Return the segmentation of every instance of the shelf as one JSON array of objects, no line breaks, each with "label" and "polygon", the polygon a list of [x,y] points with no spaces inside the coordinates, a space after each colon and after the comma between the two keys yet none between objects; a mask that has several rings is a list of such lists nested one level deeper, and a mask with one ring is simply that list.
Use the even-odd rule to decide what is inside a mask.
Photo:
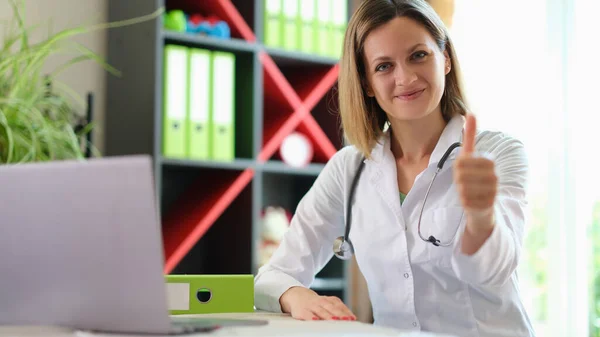
[{"label": "shelf", "polygon": [[254,167],[254,161],[249,159],[237,159],[234,161],[228,162],[201,160],[180,159],[176,159],[161,157],[161,161],[163,165],[168,166],[192,167],[205,168],[223,169],[230,170],[243,170]]},{"label": "shelf", "polygon": [[340,60],[335,58],[302,52],[298,51],[294,51],[270,47],[264,47],[265,50],[272,58],[278,65],[317,65],[332,66],[337,64]]},{"label": "shelf", "polygon": [[192,45],[196,47],[203,47],[209,49],[214,49],[233,52],[235,53],[240,52],[247,52],[251,53],[257,51],[257,45],[253,43],[250,43],[244,40],[235,38],[227,39],[220,39],[198,34],[192,34],[173,31],[163,30],[162,34],[166,43],[172,43],[186,45]]},{"label": "shelf", "polygon": [[164,270],[165,274],[171,273],[173,270],[196,244],[221,216],[238,196],[250,183],[254,174],[253,170],[247,169],[241,173],[233,171],[219,172],[208,170],[204,173],[200,173],[190,181],[185,182],[186,190],[178,194],[178,198],[169,205],[165,203],[162,222],[165,254],[166,260]]},{"label": "shelf", "polygon": [[293,167],[288,165],[283,162],[279,161],[275,161],[271,160],[273,161],[268,161],[262,164],[258,164],[257,168],[260,168],[263,172],[274,173],[288,174],[293,175],[297,175],[318,176],[324,167],[324,164],[310,164],[305,167]]},{"label": "shelf", "polygon": [[[337,80],[338,74],[337,70],[338,66],[337,64],[329,65],[320,64],[292,63],[286,62],[278,64],[277,59],[272,59],[298,96],[305,103],[309,97],[309,96],[318,94],[319,96],[325,93]],[[322,83],[327,83],[327,85],[318,85]],[[317,102],[310,102],[315,104]]]},{"label": "shelf", "polygon": [[[111,135],[107,144],[107,155],[141,153],[151,154],[155,162],[155,185],[160,208],[165,260],[164,273],[232,274],[256,272],[256,244],[261,224],[261,210],[268,205],[279,205],[292,213],[312,186],[328,161],[340,147],[339,124],[334,110],[332,90],[338,80],[339,58],[262,45],[265,24],[263,0],[172,0],[138,1],[134,7],[120,0],[109,0],[109,14],[111,21],[135,17],[162,7],[167,10],[178,9],[205,17],[216,16],[228,23],[232,38],[224,39],[202,35],[166,30],[161,19],[147,24],[110,30],[108,41],[109,62],[123,71],[125,76],[109,78],[107,90],[107,134]],[[162,49],[166,43],[195,48],[229,52],[235,55],[235,158],[232,162],[169,158],[162,155],[164,113],[163,109],[164,67]],[[307,135],[314,146],[314,155],[311,165],[299,168],[287,165],[279,159],[279,148],[286,136],[295,131]],[[330,261],[319,273],[313,285],[314,290],[343,297],[348,286],[343,261]]]},{"label": "shelf", "polygon": [[187,13],[195,13],[203,15],[214,15],[224,21],[230,26],[231,37],[242,39],[248,41],[255,41],[256,37],[251,28],[254,24],[254,1],[242,0],[233,2],[230,0],[204,0],[200,1],[194,0],[166,0],[166,10],[176,9],[180,9]]},{"label": "shelf", "polygon": [[[299,80],[294,87],[284,73],[275,63],[271,57],[265,53],[261,52],[260,57],[265,74],[265,105],[263,143],[263,148],[258,157],[259,161],[271,159],[276,152],[286,136],[298,129],[311,138],[315,147],[315,156],[321,162],[328,160],[337,150],[311,115],[310,111],[318,104],[337,81],[339,66],[318,67],[319,71],[312,75],[297,77],[301,71],[300,67],[291,67],[286,68],[288,75],[294,72],[293,80]],[[285,109],[277,109],[277,105],[272,101],[282,105],[281,101],[286,101]],[[287,118],[283,115],[290,107],[294,112]],[[271,119],[275,113],[275,120]]]},{"label": "shelf", "polygon": [[[298,205],[313,185],[317,177],[314,175],[294,175],[284,172],[277,171],[273,172],[263,172],[262,179],[262,192],[261,209],[270,206],[275,206],[282,207],[287,211],[294,214]],[[333,276],[331,275],[323,275],[326,276]]]},{"label": "shelf", "polygon": [[316,278],[310,287],[310,288],[314,290],[341,290],[345,289],[345,280],[342,278]]},{"label": "shelf", "polygon": [[177,265],[172,269],[171,274],[248,274],[252,273],[252,267],[249,259],[239,258],[252,255],[252,243],[248,238],[252,236],[252,182],[247,185],[215,221],[215,222],[189,250]]}]

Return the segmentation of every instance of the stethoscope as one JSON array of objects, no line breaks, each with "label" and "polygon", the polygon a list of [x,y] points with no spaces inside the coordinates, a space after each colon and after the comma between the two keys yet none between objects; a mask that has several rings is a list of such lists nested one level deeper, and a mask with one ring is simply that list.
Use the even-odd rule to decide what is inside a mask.
[{"label": "stethoscope", "polygon": [[[349,239],[349,235],[351,226],[351,205],[356,187],[358,181],[364,167],[365,161],[363,157],[351,184],[347,207],[345,232],[344,236],[337,237],[334,241],[333,249],[335,256],[343,260],[348,260],[354,255],[354,248],[352,243]],[[460,226],[458,226],[452,239],[447,242],[443,242],[431,235],[426,239],[421,233],[421,220],[426,202],[432,186],[438,173],[442,170],[443,166],[453,150],[462,145],[462,142],[456,142],[448,148],[438,163],[437,168],[427,189],[420,212],[418,223],[418,232],[419,236],[423,241],[428,242],[436,246],[440,246],[447,247],[453,244]],[[459,223],[462,223],[462,215]]]}]

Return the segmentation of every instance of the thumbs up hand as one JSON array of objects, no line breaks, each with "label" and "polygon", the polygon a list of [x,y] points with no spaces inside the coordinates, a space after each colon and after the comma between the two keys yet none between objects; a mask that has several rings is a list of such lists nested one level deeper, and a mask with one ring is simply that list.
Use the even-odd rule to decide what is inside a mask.
[{"label": "thumbs up hand", "polygon": [[466,231],[475,234],[479,234],[490,233],[493,226],[493,207],[496,196],[498,179],[495,173],[495,165],[493,160],[484,157],[475,153],[476,120],[474,116],[469,114],[466,119],[462,150],[454,164],[454,181],[457,186],[458,193],[467,218],[467,226]]}]

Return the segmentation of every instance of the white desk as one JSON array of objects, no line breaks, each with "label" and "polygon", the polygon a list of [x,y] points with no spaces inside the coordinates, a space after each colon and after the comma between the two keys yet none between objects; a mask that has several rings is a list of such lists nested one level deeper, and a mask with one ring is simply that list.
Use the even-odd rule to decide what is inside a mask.
[{"label": "white desk", "polygon": [[[225,314],[203,315],[202,316],[230,318],[253,319],[265,319],[269,321],[267,325],[255,327],[241,327],[223,328],[208,334],[200,334],[192,336],[216,336],[220,337],[249,336],[273,337],[278,336],[310,337],[317,336],[331,337],[336,336],[360,337],[375,336],[418,337],[448,337],[450,336],[420,332],[404,332],[397,330],[375,326],[355,321],[302,321],[296,320],[287,315],[258,312],[260,313],[237,314]],[[0,336],[23,337],[131,337],[133,335],[104,334],[84,332],[52,327],[0,327]],[[183,317],[195,317],[191,315]]]}]

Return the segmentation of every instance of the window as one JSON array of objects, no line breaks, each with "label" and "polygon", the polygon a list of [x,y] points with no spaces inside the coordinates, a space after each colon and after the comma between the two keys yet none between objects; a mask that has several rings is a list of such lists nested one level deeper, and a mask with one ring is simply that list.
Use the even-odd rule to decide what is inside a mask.
[{"label": "window", "polygon": [[516,2],[469,0],[455,0],[456,6],[451,32],[463,72],[468,100],[481,128],[501,130],[520,139],[525,145],[530,161],[529,212],[521,264],[518,270],[522,297],[539,336],[600,336],[600,181],[595,169],[599,161],[600,109],[595,98],[600,96],[600,51],[598,36],[597,16],[600,12],[600,2],[593,0],[529,0]]}]

